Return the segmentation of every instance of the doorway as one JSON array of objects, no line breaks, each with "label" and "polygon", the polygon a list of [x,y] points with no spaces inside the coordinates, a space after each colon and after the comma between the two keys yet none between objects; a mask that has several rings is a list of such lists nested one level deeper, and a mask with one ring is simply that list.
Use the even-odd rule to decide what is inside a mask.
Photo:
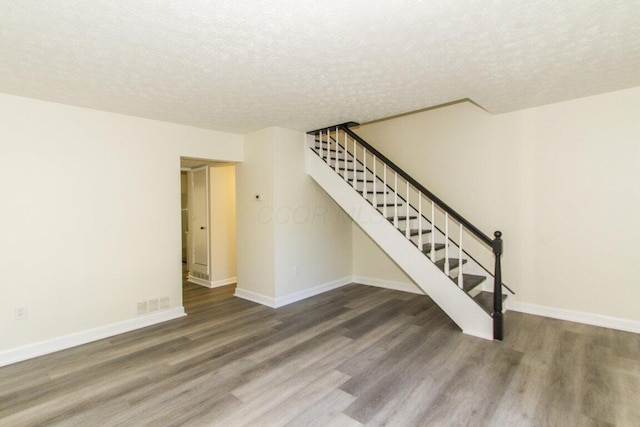
[{"label": "doorway", "polygon": [[209,288],[214,288],[231,285],[236,286],[236,250],[235,211],[236,207],[235,196],[235,168],[233,164],[181,158],[181,188],[183,284],[193,284]]}]

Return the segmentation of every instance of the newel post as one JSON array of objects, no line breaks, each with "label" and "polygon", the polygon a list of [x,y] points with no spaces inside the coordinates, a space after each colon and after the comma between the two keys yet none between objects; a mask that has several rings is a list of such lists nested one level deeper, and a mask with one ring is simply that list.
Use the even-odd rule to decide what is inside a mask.
[{"label": "newel post", "polygon": [[495,340],[503,340],[503,320],[502,297],[501,261],[500,259],[503,249],[502,233],[499,230],[494,233],[495,238],[492,243],[493,251],[495,258],[494,281],[494,309],[492,314],[493,320],[493,332]]}]

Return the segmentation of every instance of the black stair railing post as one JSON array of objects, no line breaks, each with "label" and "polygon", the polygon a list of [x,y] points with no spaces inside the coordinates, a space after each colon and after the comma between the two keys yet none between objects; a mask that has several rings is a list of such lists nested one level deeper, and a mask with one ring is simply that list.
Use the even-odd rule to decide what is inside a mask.
[{"label": "black stair railing post", "polygon": [[495,340],[503,340],[503,321],[502,298],[501,260],[501,256],[503,249],[502,233],[499,230],[494,233],[495,238],[492,243],[493,251],[495,258],[494,281],[494,310],[492,314],[493,320],[493,334]]}]

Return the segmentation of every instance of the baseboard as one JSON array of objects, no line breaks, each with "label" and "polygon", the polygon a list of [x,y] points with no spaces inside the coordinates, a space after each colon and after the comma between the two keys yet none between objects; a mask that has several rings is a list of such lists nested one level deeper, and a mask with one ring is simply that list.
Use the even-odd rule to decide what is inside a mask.
[{"label": "baseboard", "polygon": [[0,366],[3,366],[33,358],[106,338],[156,324],[182,317],[186,315],[183,306],[175,308],[161,311],[151,314],[134,318],[75,333],[54,338],[6,350],[0,352]]},{"label": "baseboard", "polygon": [[328,291],[336,289],[349,284],[353,283],[352,276],[348,276],[311,288],[280,297],[275,299],[276,307],[281,307]]},{"label": "baseboard", "polygon": [[342,278],[308,289],[283,296],[275,298],[267,296],[237,287],[235,291],[235,296],[273,308],[277,308],[326,292],[346,285],[352,283],[352,276],[347,276]]},{"label": "baseboard", "polygon": [[371,286],[407,292],[424,295],[424,292],[416,285],[412,283],[393,281],[375,278],[359,276],[352,276],[353,283],[356,283]]},{"label": "baseboard", "polygon": [[225,286],[237,283],[237,277],[234,276],[229,278],[218,280],[209,283],[212,285],[209,287],[213,288]]},{"label": "baseboard", "polygon": [[635,333],[640,333],[640,321],[619,318],[596,314],[570,310],[553,307],[544,306],[514,301],[511,305],[510,310],[530,314],[557,319],[569,321]]},{"label": "baseboard", "polygon": [[253,302],[273,308],[276,308],[275,298],[266,296],[262,294],[256,293],[236,286],[234,296]]},{"label": "baseboard", "polygon": [[190,276],[188,276],[187,279],[188,282],[209,288],[213,288],[220,287],[237,283],[237,277],[232,277],[215,281],[209,281],[202,279]]}]

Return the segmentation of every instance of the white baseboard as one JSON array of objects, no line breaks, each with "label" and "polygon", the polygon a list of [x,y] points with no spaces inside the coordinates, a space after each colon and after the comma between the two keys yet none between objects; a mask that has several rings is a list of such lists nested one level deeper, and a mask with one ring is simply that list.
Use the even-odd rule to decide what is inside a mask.
[{"label": "white baseboard", "polygon": [[186,315],[183,307],[178,307],[134,318],[67,335],[29,344],[11,349],[0,351],[0,366],[3,366],[84,344],[113,336],[134,330],[182,317]]},{"label": "white baseboard", "polygon": [[566,309],[537,305],[515,301],[511,305],[510,310],[530,314],[591,325],[635,333],[640,333],[640,321],[619,318],[584,312],[570,310]]},{"label": "white baseboard", "polygon": [[253,302],[273,308],[276,308],[275,298],[267,296],[251,291],[238,287],[236,287],[235,291],[234,296]]},{"label": "white baseboard", "polygon": [[237,287],[235,291],[235,296],[273,308],[277,308],[317,295],[346,285],[352,283],[352,276],[347,276],[342,278],[308,289],[280,297],[275,298],[267,296]]},{"label": "white baseboard", "polygon": [[412,283],[393,281],[375,278],[359,276],[352,276],[353,283],[356,283],[371,286],[384,288],[388,289],[401,291],[424,295],[424,292],[416,285]]},{"label": "white baseboard", "polygon": [[237,278],[236,276],[228,278],[219,280],[211,282],[210,281],[211,286],[210,287],[212,288],[225,286],[237,283]]},{"label": "white baseboard", "polygon": [[190,276],[188,276],[187,279],[188,282],[209,288],[214,288],[237,283],[237,277],[232,277],[215,281],[209,281],[202,279]]},{"label": "white baseboard", "polygon": [[280,297],[275,299],[276,307],[281,307],[313,296],[332,290],[336,289],[349,284],[353,282],[351,276],[348,276],[308,289]]}]

